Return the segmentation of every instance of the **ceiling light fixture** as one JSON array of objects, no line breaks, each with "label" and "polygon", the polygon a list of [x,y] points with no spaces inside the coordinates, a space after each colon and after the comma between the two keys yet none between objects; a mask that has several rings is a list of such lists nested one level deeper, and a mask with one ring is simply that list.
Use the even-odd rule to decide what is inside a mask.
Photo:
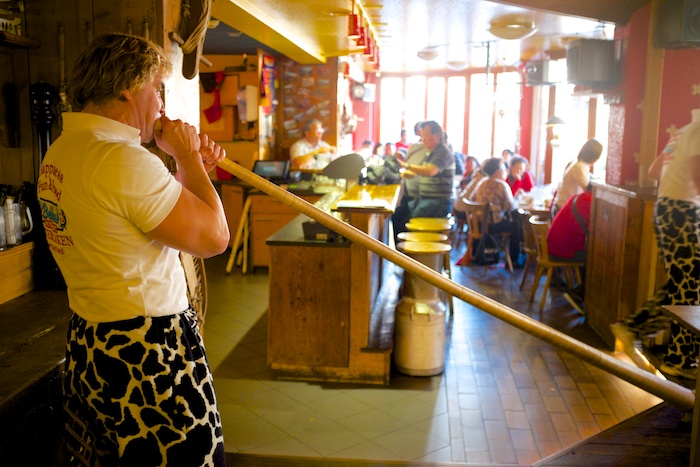
[{"label": "ceiling light fixture", "polygon": [[565,121],[559,117],[555,116],[552,116],[545,124],[546,126],[550,126],[561,125],[565,124]]},{"label": "ceiling light fixture", "polygon": [[466,61],[460,60],[451,60],[446,62],[446,66],[450,69],[456,71],[460,71],[465,69],[468,67],[468,63]]},{"label": "ceiling light fixture", "polygon": [[501,17],[503,18],[494,19],[490,24],[489,32],[500,39],[513,40],[524,39],[536,33],[538,29],[535,27],[535,23],[533,21],[510,17]]},{"label": "ceiling light fixture", "polygon": [[418,51],[417,54],[418,58],[419,58],[426,61],[430,61],[438,57],[439,55],[437,48],[433,46],[434,47],[427,47],[423,49]]}]

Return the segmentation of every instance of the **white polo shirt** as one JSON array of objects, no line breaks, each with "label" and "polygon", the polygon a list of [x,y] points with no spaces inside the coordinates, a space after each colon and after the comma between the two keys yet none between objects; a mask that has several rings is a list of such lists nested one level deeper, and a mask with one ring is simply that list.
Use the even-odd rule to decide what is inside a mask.
[{"label": "white polo shirt", "polygon": [[155,241],[145,234],[159,225],[175,206],[183,186],[172,176],[159,158],[141,146],[139,130],[110,119],[85,113],[63,113],[63,133],[50,147],[42,164],[38,181],[38,196],[49,246],[67,284],[70,308],[87,321],[105,322],[128,319],[140,316],[164,316],[184,311],[188,306],[184,273],[179,260],[179,252]]}]

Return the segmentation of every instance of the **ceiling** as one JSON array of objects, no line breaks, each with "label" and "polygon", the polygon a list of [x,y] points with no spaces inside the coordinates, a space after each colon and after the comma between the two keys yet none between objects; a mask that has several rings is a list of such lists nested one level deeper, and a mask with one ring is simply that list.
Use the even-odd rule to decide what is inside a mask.
[{"label": "ceiling", "polygon": [[[212,17],[221,21],[220,26],[208,30],[204,46],[204,54],[255,54],[258,47],[284,55],[300,63],[313,64],[324,63],[328,58],[358,53],[353,41],[347,38],[348,15],[352,10],[369,19],[372,34],[379,48],[381,72],[393,72],[436,70],[448,68],[448,63],[480,68],[497,65],[514,65],[519,61],[559,54],[565,50],[567,43],[578,38],[612,39],[614,24],[626,24],[632,13],[651,0],[535,0],[490,1],[480,0],[355,0],[310,0],[213,0]],[[504,16],[534,22],[537,32],[531,37],[521,40],[501,40],[488,31],[491,22]],[[417,58],[417,51],[427,48],[434,48],[438,57],[429,61]]]}]

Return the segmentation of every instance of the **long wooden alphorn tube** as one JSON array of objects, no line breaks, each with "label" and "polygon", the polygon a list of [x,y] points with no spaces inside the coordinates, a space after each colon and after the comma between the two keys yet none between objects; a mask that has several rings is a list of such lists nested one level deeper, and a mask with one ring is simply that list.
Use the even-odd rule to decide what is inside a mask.
[{"label": "long wooden alphorn tube", "polygon": [[519,329],[561,349],[638,387],[684,410],[689,410],[693,408],[695,400],[694,392],[677,384],[660,378],[648,372],[623,362],[611,356],[516,311],[494,300],[490,299],[456,283],[409,257],[389,247],[354,227],[337,219],[284,189],[245,169],[232,161],[226,159],[217,164],[217,166],[345,237],[431,284],[443,291],[470,304]]}]

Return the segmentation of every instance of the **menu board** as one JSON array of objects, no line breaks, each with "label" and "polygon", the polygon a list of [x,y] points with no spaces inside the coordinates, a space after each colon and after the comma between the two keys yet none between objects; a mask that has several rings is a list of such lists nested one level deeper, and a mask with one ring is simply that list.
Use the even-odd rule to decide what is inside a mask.
[{"label": "menu board", "polygon": [[337,61],[323,65],[304,65],[291,61],[281,63],[281,85],[280,114],[282,139],[281,144],[283,148],[288,148],[297,140],[304,137],[303,128],[306,121],[313,119],[317,119],[321,121],[326,131],[323,140],[334,146],[337,140]]}]

